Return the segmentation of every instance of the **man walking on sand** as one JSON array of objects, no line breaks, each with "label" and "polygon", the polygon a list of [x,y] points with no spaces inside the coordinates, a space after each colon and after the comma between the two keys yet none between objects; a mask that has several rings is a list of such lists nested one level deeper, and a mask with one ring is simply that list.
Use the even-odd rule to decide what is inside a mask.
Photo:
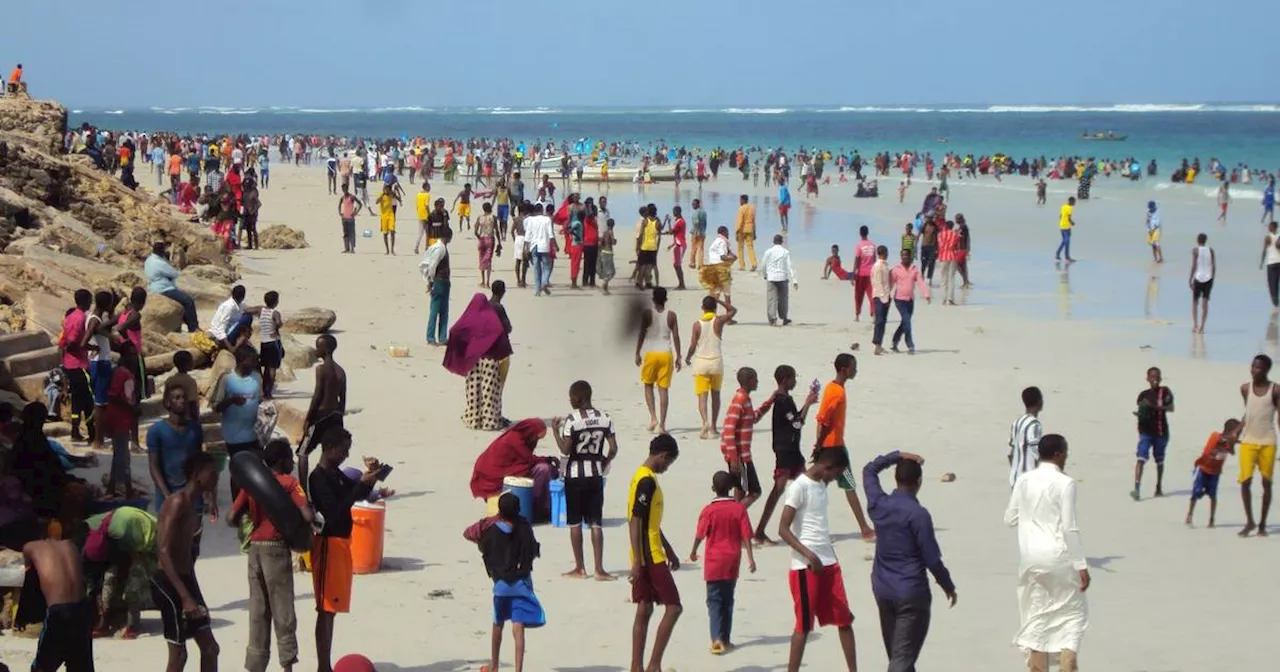
[{"label": "man walking on sand", "polygon": [[[667,292],[665,288],[657,287],[652,292],[653,307],[645,310],[642,316],[635,354],[635,363],[641,370],[640,374],[646,405],[650,415],[649,432],[666,433],[666,421],[669,403],[669,389],[674,371],[680,371],[681,365],[674,353],[680,352],[678,322],[676,314],[666,308]],[[655,388],[656,386],[660,413],[655,411]]]},{"label": "man walking on sand", "polygon": [[1025,412],[1013,424],[1010,431],[1008,462],[1010,466],[1009,485],[1012,490],[1021,476],[1035,468],[1039,459],[1039,447],[1044,430],[1038,416],[1043,409],[1043,395],[1038,387],[1032,386],[1024,389],[1021,394]]},{"label": "man walking on sand", "polygon": [[877,258],[876,245],[869,238],[869,228],[864,225],[859,228],[860,239],[854,249],[854,287],[855,321],[860,321],[864,298],[868,301],[868,307],[874,309],[871,304],[872,292],[871,282],[872,270]]},{"label": "man walking on sand", "polygon": [[740,196],[740,202],[735,227],[735,235],[737,242],[737,257],[739,265],[739,270],[744,270],[746,261],[749,256],[751,263],[750,271],[754,273],[757,269],[757,262],[754,244],[756,233],[756,213],[755,206],[749,202],[749,196],[744,194]]},{"label": "man walking on sand", "polygon": [[[844,454],[843,464],[848,465],[848,452],[845,437],[845,429],[847,410],[847,398],[845,384],[857,375],[857,361],[853,354],[841,353],[834,360],[835,377],[823,390],[816,418],[818,427],[815,454],[833,451]],[[837,480],[838,487],[843,491],[857,523],[864,541],[875,540],[875,532],[868,524],[856,491],[856,481],[852,470],[846,467]]]},{"label": "man walking on sand", "polygon": [[[662,659],[674,628],[682,612],[681,600],[672,572],[679,569],[679,556],[670,545],[661,528],[664,509],[664,497],[656,477],[666,472],[679,456],[678,442],[668,434],[661,434],[651,439],[648,457],[635,473],[631,482],[628,500],[628,522],[631,562],[629,577],[631,585],[631,600],[637,605],[632,630],[632,652],[629,672],[663,672]],[[657,629],[649,664],[643,665],[649,625],[655,605],[664,605],[664,613]]]},{"label": "man walking on sand", "polygon": [[958,265],[959,233],[955,228],[954,224],[947,222],[942,227],[937,236],[938,260],[941,265],[939,270],[942,275],[942,283],[943,305],[955,306],[955,277],[958,272]]},{"label": "man walking on sand", "polygon": [[1076,482],[1063,471],[1068,451],[1067,441],[1061,435],[1049,434],[1040,442],[1040,465],[1019,479],[1013,490],[1004,518],[1006,524],[1017,529],[1020,553],[1018,595],[1021,626],[1013,642],[1027,654],[1029,672],[1048,672],[1051,654],[1059,654],[1060,672],[1077,672],[1077,655],[1083,635],[1088,626],[1088,610],[1085,594],[1090,585],[1090,577],[1076,518]]},{"label": "man walking on sand", "polygon": [[761,257],[761,272],[767,283],[766,292],[766,308],[769,325],[790,325],[789,312],[789,293],[791,289],[799,289],[789,251],[783,245],[784,237],[780,234],[773,236],[773,244]]},{"label": "man walking on sand", "polygon": [[[1272,485],[1277,452],[1276,425],[1276,412],[1280,405],[1280,390],[1268,377],[1273,364],[1271,358],[1264,354],[1258,354],[1251,363],[1251,381],[1241,385],[1240,391],[1245,405],[1238,453],[1239,459],[1241,493],[1246,519],[1245,526],[1238,535],[1245,538],[1257,530],[1258,536],[1267,536],[1267,518],[1272,498]],[[1263,490],[1260,513],[1256,525],[1253,513],[1251,487],[1255,470],[1261,474]]]},{"label": "man walking on sand", "polygon": [[689,269],[700,269],[705,262],[704,256],[708,221],[706,212],[702,207],[701,200],[695,198],[692,202],[692,223],[690,233],[692,238],[690,252]]},{"label": "man walking on sand", "polygon": [[[1207,235],[1201,232],[1197,237],[1197,245],[1192,251],[1192,259],[1189,283],[1192,294],[1192,303],[1193,333],[1203,334],[1208,311],[1208,306],[1214,279],[1216,275],[1216,258],[1213,249],[1207,246]],[[1197,319],[1197,306],[1199,306],[1199,315]]]}]

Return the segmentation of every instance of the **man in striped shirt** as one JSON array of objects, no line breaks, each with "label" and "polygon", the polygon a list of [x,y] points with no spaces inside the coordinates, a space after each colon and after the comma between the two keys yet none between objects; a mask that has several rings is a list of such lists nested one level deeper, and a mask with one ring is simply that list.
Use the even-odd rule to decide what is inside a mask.
[{"label": "man in striped shirt", "polygon": [[1035,468],[1039,462],[1039,447],[1043,432],[1042,425],[1038,417],[1043,408],[1043,396],[1038,387],[1033,386],[1023,389],[1021,396],[1026,412],[1012,424],[1009,444],[1010,450],[1008,457],[1010,466],[1009,483],[1011,489],[1023,474]]},{"label": "man in striped shirt", "polygon": [[[603,569],[603,548],[602,515],[604,496],[604,479],[611,461],[617,456],[618,448],[614,427],[610,417],[592,406],[592,389],[588,381],[578,380],[569,387],[569,399],[573,411],[567,418],[556,418],[552,421],[556,442],[562,454],[566,456],[564,489],[567,519],[575,565],[573,569],[563,575],[572,578],[586,578],[583,549],[582,525],[590,526],[593,551],[595,578],[600,581],[610,581],[615,579]],[[609,447],[607,453],[604,448],[606,441]]]},{"label": "man in striped shirt", "polygon": [[721,449],[731,474],[738,480],[737,495],[745,510],[758,499],[762,490],[752,459],[751,446],[754,424],[758,423],[773,405],[773,397],[766,400],[759,409],[754,409],[749,394],[758,388],[758,376],[755,370],[749,367],[742,367],[737,373],[739,388],[727,409],[721,437]]},{"label": "man in striped shirt", "polygon": [[943,305],[955,305],[955,286],[954,277],[958,269],[959,234],[952,222],[946,222],[937,236],[938,260],[941,265],[943,301]]}]

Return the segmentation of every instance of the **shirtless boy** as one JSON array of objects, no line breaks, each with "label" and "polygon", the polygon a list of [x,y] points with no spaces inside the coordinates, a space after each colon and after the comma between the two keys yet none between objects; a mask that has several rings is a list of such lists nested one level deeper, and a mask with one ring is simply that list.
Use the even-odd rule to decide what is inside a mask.
[{"label": "shirtless boy", "polygon": [[185,464],[187,485],[165,499],[158,516],[159,571],[151,578],[151,593],[153,602],[160,611],[165,639],[168,644],[168,660],[166,672],[179,672],[184,669],[187,659],[186,640],[195,639],[200,652],[200,672],[213,672],[217,669],[218,645],[213,636],[208,611],[194,572],[193,541],[201,528],[197,503],[215,490],[218,483],[218,473],[214,459],[209,453],[200,452],[192,455]]},{"label": "shirtless boy", "polygon": [[330,334],[321,334],[316,341],[316,351],[321,363],[316,368],[316,384],[311,403],[304,422],[304,439],[299,442],[298,461],[298,473],[305,488],[309,466],[308,457],[318,446],[325,433],[332,427],[342,428],[347,401],[347,378],[344,370],[333,358],[337,345],[336,338]]},{"label": "shirtless boy", "polygon": [[41,540],[27,543],[23,548],[24,561],[37,575],[40,590],[48,606],[36,653],[30,669],[34,672],[54,672],[65,664],[67,672],[94,672],[91,631],[95,612],[86,595],[81,552],[75,544],[66,540]]}]

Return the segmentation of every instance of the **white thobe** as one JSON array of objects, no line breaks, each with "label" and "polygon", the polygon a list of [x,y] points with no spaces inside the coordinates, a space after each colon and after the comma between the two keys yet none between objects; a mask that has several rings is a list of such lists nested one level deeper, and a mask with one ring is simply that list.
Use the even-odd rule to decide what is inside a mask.
[{"label": "white thobe", "polygon": [[1065,649],[1077,652],[1088,623],[1087,601],[1081,587],[1079,572],[1087,567],[1075,513],[1076,491],[1075,481],[1050,462],[1041,462],[1038,467],[1022,475],[1016,482],[1005,515],[1005,524],[1017,527],[1020,553],[1018,595],[1021,627],[1014,640],[1015,645],[1025,650],[1056,653]]}]

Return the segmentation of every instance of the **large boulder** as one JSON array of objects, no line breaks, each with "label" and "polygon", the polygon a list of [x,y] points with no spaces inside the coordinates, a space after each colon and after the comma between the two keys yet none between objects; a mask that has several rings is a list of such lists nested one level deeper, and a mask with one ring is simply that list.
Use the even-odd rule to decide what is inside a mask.
[{"label": "large boulder", "polygon": [[154,294],[147,297],[147,302],[141,312],[143,331],[164,334],[168,334],[179,330],[183,324],[181,304],[163,295]]},{"label": "large boulder", "polygon": [[315,307],[308,307],[285,313],[284,318],[284,328],[288,333],[309,334],[319,334],[326,333],[335,324],[337,317],[333,310]]},{"label": "large boulder", "polygon": [[259,244],[262,249],[300,249],[308,247],[305,235],[300,231],[295,230],[281,224],[273,224],[263,229],[259,234]]},{"label": "large boulder", "polygon": [[24,97],[0,97],[0,132],[11,133],[30,142],[32,146],[42,151],[54,154],[61,152],[67,127],[67,111],[65,107],[53,101],[39,101]]},{"label": "large boulder", "polygon": [[24,313],[26,317],[26,325],[28,330],[41,330],[56,338],[61,332],[62,322],[68,309],[74,306],[72,296],[61,297],[42,292],[33,291],[27,293],[24,299]]},{"label": "large boulder", "polygon": [[286,334],[281,339],[284,352],[283,364],[294,370],[306,369],[314,365],[318,360],[317,352],[314,346],[300,341]]}]

